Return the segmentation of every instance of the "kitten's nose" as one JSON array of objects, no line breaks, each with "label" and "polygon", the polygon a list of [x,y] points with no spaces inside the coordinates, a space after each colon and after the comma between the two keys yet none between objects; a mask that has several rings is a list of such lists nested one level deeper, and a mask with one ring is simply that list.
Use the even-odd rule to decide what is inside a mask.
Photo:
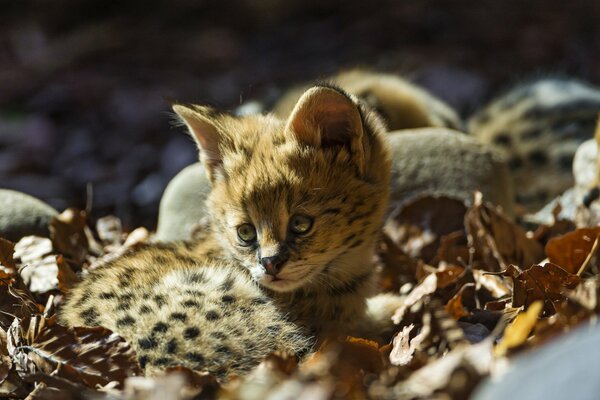
[{"label": "kitten's nose", "polygon": [[274,277],[279,273],[282,267],[289,258],[289,254],[279,254],[269,257],[264,257],[260,259],[260,263],[265,269],[268,274]]}]

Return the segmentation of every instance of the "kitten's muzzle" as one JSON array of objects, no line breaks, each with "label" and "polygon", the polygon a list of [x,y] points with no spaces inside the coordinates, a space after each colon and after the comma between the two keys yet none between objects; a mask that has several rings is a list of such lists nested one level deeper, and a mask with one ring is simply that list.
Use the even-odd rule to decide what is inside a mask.
[{"label": "kitten's muzzle", "polygon": [[283,266],[289,259],[289,252],[283,252],[273,256],[267,257],[263,257],[260,259],[260,263],[265,269],[266,273],[274,277],[280,272]]}]

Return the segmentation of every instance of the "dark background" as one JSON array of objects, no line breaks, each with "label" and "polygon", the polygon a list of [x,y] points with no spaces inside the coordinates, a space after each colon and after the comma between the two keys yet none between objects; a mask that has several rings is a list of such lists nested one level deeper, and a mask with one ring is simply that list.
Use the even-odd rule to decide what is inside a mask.
[{"label": "dark background", "polygon": [[567,74],[600,84],[600,2],[554,0],[402,1],[332,0],[194,1],[53,1],[0,1],[0,186],[31,193],[61,210],[69,206],[85,207],[88,187],[92,187],[93,216],[116,213],[129,228],[144,225],[154,229],[159,199],[166,184],[180,169],[196,160],[194,145],[181,131],[170,126],[168,99],[201,102],[232,110],[246,99],[259,99],[269,106],[291,84],[328,75],[346,67],[363,66],[406,74],[455,106],[464,117],[496,92],[533,74]]}]

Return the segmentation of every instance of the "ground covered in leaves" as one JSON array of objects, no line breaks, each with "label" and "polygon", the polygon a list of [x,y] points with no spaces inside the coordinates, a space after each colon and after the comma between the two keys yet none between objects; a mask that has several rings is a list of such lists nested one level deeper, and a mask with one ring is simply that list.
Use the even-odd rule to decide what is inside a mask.
[{"label": "ground covered in leaves", "polygon": [[66,328],[57,323],[55,314],[68,290],[92,269],[102,268],[106,261],[152,239],[144,227],[125,234],[117,217],[100,218],[94,228],[88,225],[85,213],[69,208],[50,225],[51,239],[27,236],[15,244],[0,238],[0,397],[37,399],[188,399],[192,398],[255,399],[281,398],[312,399],[352,398],[357,399],[467,398],[484,377],[499,374],[508,367],[514,355],[537,348],[580,325],[594,323],[600,310],[597,252],[600,228],[576,227],[572,221],[559,220],[529,232],[477,197],[471,208],[449,198],[423,197],[394,212],[386,223],[374,265],[381,273],[380,290],[402,293],[406,300],[393,317],[398,329],[391,343],[380,344],[356,337],[330,338],[314,354],[301,362],[286,354],[271,354],[250,375],[223,382],[207,373],[181,367],[168,369],[163,376],[143,377],[134,352],[125,340],[104,328]]}]

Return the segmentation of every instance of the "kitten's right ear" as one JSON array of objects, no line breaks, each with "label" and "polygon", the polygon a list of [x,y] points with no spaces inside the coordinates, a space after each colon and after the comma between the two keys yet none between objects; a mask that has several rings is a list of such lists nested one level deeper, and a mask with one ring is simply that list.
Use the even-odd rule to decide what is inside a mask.
[{"label": "kitten's right ear", "polygon": [[223,139],[215,119],[216,114],[214,110],[208,107],[193,105],[174,104],[172,108],[179,118],[187,127],[190,135],[194,138],[198,146],[201,160],[211,183],[215,181],[218,177],[223,175],[222,144]]}]

